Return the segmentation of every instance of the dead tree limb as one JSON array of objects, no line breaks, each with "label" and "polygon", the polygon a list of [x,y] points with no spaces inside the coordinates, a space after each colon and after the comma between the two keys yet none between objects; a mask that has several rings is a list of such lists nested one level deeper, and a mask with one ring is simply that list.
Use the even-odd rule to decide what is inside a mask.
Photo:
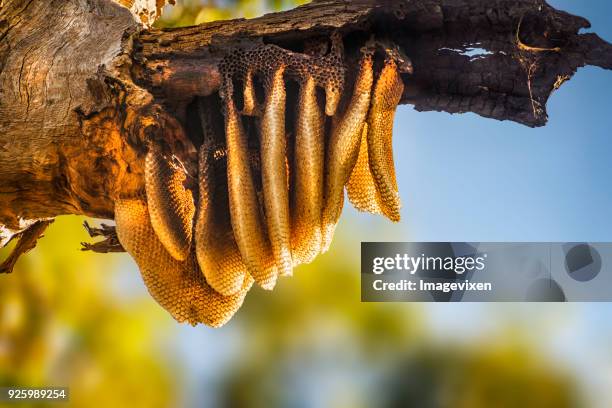
[{"label": "dead tree limb", "polygon": [[40,220],[42,221],[37,221],[23,231],[17,234],[13,238],[19,239],[14,249],[11,253],[0,265],[0,274],[12,272],[15,265],[20,256],[35,248],[37,242],[43,235],[48,226],[54,221],[52,220]]},{"label": "dead tree limb", "polygon": [[218,62],[233,49],[268,43],[299,51],[307,41],[329,37],[334,31],[342,34],[349,61],[361,43],[372,35],[391,38],[411,57],[415,73],[403,77],[406,85],[402,101],[420,111],[473,112],[489,118],[515,121],[532,127],[546,124],[546,103],[552,92],[584,65],[594,65],[612,69],[612,46],[594,34],[579,34],[580,29],[589,27],[589,21],[552,8],[542,0],[433,0],[391,1],[363,0],[352,1],[322,0],[287,12],[271,14],[252,20],[219,21],[194,27],[169,30],[144,29],[141,23],[147,19],[142,8],[138,9],[139,21],[124,7],[109,0],[5,0],[0,3],[0,244],[35,220],[65,214],[81,214],[111,220],[116,198],[142,193],[144,142],[161,138],[181,156],[192,156],[198,146],[198,131],[191,124],[196,99],[217,94],[220,83]]}]

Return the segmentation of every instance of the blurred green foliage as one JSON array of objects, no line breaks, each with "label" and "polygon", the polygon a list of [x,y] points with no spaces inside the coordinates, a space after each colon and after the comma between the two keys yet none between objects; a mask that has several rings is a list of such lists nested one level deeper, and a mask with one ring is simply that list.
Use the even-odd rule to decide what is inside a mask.
[{"label": "blurred green foliage", "polygon": [[[167,326],[157,312],[157,306],[152,302],[125,301],[116,296],[112,287],[113,279],[122,263],[120,255],[99,255],[78,251],[78,243],[87,237],[77,217],[60,217],[50,227],[33,252],[21,258],[12,274],[0,277],[0,384],[8,386],[70,386],[70,398],[72,406],[90,406],[93,401],[100,406],[127,407],[169,406],[176,397],[176,381],[168,375],[168,362],[156,357],[161,345],[155,340]],[[0,258],[4,258],[13,245],[0,250]]]},{"label": "blurred green foliage", "polygon": [[253,18],[272,11],[280,11],[288,9],[310,2],[310,0],[264,0],[260,1],[242,0],[229,0],[225,1],[213,0],[179,0],[175,6],[167,7],[162,17],[155,24],[156,27],[179,27],[190,26],[212,21],[232,19],[233,18]]},{"label": "blurred green foliage", "polygon": [[[298,268],[293,279],[283,279],[273,293],[254,288],[231,327],[214,331],[222,338],[226,332],[240,345],[231,365],[219,370],[220,379],[215,389],[202,382],[197,389],[216,395],[221,406],[238,407],[332,406],[337,407],[517,407],[578,407],[575,382],[561,370],[554,370],[539,357],[535,346],[517,340],[511,335],[467,345],[432,338],[421,318],[420,307],[390,303],[360,303],[358,257],[342,244],[347,238],[339,236],[331,252],[309,265]],[[183,380],[193,373],[185,372],[187,361],[177,361],[183,339],[177,336],[177,324],[142,290],[130,296],[129,282],[117,281],[117,276],[138,273],[127,255],[102,255],[79,252],[76,243],[87,238],[78,217],[59,217],[33,252],[21,259],[12,275],[0,276],[0,385],[25,386],[59,385],[71,387],[71,406],[169,407],[192,397],[183,395]],[[194,346],[207,351],[210,361],[216,352],[204,343]],[[6,255],[11,247],[0,250],[0,258]],[[213,330],[199,326],[188,331]]]},{"label": "blurred green foliage", "polygon": [[540,356],[536,345],[530,343],[510,328],[503,336],[478,340],[474,344],[454,343],[452,339],[437,339],[428,333],[420,312],[423,306],[393,303],[360,303],[359,258],[352,249],[341,246],[348,239],[339,236],[330,254],[324,255],[310,265],[297,268],[294,278],[282,280],[272,294],[257,289],[251,294],[238,318],[247,336],[239,363],[224,380],[223,406],[234,407],[408,407],[431,408],[485,408],[490,407],[559,408],[580,407],[576,385],[564,371],[555,369]]}]

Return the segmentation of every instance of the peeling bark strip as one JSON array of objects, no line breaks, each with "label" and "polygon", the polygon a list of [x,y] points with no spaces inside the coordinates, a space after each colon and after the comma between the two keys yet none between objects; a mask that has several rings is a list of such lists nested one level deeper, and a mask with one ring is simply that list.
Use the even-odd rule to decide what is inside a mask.
[{"label": "peeling bark strip", "polygon": [[[416,109],[474,113],[501,120],[512,120],[532,127],[546,124],[546,103],[551,93],[572,76],[579,67],[589,64],[612,70],[612,46],[594,34],[578,34],[579,29],[589,27],[587,20],[554,9],[541,0],[358,0],[354,1],[322,0],[286,12],[270,14],[257,19],[216,22],[188,28],[164,30],[142,28],[158,15],[164,0],[2,0],[0,4],[0,245],[36,220],[64,214],[79,214],[111,219],[118,199],[139,197],[144,191],[144,159],[150,142],[175,155],[185,165],[187,174],[198,174],[196,150],[202,142],[202,130],[197,119],[197,104],[206,97],[216,97],[222,82],[218,63],[239,49],[247,50],[266,45],[309,54],[318,52],[308,45],[326,42],[332,35],[342,37],[343,50],[349,69],[347,80],[354,83],[360,48],[371,36],[389,39],[412,59],[413,74],[401,76],[405,85],[401,102],[413,104]],[[288,88],[288,101],[295,97]]]},{"label": "peeling bark strip", "polygon": [[13,251],[4,262],[0,263],[0,274],[5,273],[11,273],[19,257],[34,248],[35,248],[38,239],[42,238],[45,231],[50,224],[53,223],[53,220],[42,220],[36,222],[22,232],[16,235],[19,239]]},{"label": "peeling bark strip", "polygon": [[175,0],[113,0],[128,8],[137,20],[141,22],[145,27],[149,27],[155,20],[161,16],[163,7],[167,4],[175,5]]}]

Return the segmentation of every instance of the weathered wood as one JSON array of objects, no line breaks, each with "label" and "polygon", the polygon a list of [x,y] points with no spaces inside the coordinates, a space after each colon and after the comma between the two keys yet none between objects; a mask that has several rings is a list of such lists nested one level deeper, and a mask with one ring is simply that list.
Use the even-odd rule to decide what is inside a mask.
[{"label": "weathered wood", "polygon": [[169,98],[169,105],[180,99],[189,99],[195,94],[205,95],[217,91],[220,79],[216,67],[217,61],[236,46],[248,47],[261,42],[272,43],[291,48],[300,47],[305,39],[327,37],[338,29],[348,42],[348,49],[359,47],[364,39],[373,34],[390,37],[403,48],[413,61],[414,75],[406,76],[406,88],[402,102],[413,104],[418,111],[433,110],[452,112],[474,112],[486,117],[503,120],[512,120],[530,126],[543,126],[546,122],[546,103],[552,91],[584,65],[595,65],[608,69],[612,68],[612,46],[594,34],[578,34],[580,29],[591,27],[586,19],[561,12],[538,0],[503,1],[456,0],[385,1],[363,0],[345,2],[322,0],[287,12],[271,14],[257,19],[217,22],[181,29],[145,31],[135,39],[135,79],[162,99]]},{"label": "weathered wood", "polygon": [[[415,73],[403,76],[406,85],[402,102],[414,105],[417,110],[470,111],[491,118],[516,121],[531,127],[546,124],[546,102],[551,93],[585,64],[612,69],[612,46],[593,34],[578,34],[579,30],[590,25],[587,20],[556,10],[539,0],[475,0],[317,1],[290,11],[266,15],[258,19],[215,22],[194,27],[168,30],[144,29],[130,11],[110,0],[5,0],[0,3],[0,245],[38,219],[65,214],[83,214],[100,218],[112,218],[115,199],[137,195],[143,191],[144,142],[153,139],[170,146],[181,157],[193,157],[198,137],[184,135],[189,128],[189,107],[197,98],[217,93],[220,82],[217,62],[233,49],[270,42],[299,52],[307,41],[327,37],[337,30],[343,35],[349,61],[353,61],[360,46],[372,35],[392,38],[411,58]],[[136,7],[134,1],[120,0],[125,4]]]},{"label": "weathered wood", "polygon": [[50,217],[65,213],[84,214],[112,218],[112,192],[130,188],[130,182],[124,184],[124,173],[139,171],[130,167],[137,161],[122,135],[119,121],[115,114],[117,107],[112,97],[112,84],[106,83],[102,67],[112,71],[126,50],[125,33],[136,32],[138,26],[127,9],[109,1],[63,1],[15,0],[4,1],[0,13],[0,222],[12,230],[21,230],[22,220]]},{"label": "weathered wood", "polygon": [[103,237],[104,240],[93,243],[81,242],[82,247],[81,251],[91,251],[97,253],[125,252],[125,250],[120,243],[117,235],[115,227],[103,223],[99,228],[90,226],[88,222],[84,221],[83,225],[90,237],[93,238]]}]

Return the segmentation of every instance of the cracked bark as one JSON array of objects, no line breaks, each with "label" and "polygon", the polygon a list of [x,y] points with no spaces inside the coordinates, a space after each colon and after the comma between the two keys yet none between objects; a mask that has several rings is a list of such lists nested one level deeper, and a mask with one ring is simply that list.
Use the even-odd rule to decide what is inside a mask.
[{"label": "cracked bark", "polygon": [[133,196],[143,190],[144,142],[163,139],[180,156],[192,156],[199,142],[197,132],[192,131],[192,108],[199,98],[213,97],[219,89],[220,79],[217,62],[236,47],[249,47],[268,42],[293,50],[301,50],[305,41],[329,37],[336,30],[343,35],[350,67],[354,67],[358,48],[372,35],[388,37],[401,46],[412,59],[415,74],[404,76],[405,88],[401,103],[412,104],[418,111],[474,112],[488,118],[515,121],[531,127],[546,124],[546,103],[552,92],[570,78],[578,68],[589,64],[612,70],[612,46],[593,33],[579,34],[580,29],[590,27],[587,20],[554,9],[541,0],[478,0],[346,1],[330,0],[318,1],[296,9],[251,20],[220,21],[182,29],[164,30],[142,28],[142,8],[137,21],[127,9],[109,0],[0,0],[0,248],[16,233],[38,221],[64,214],[81,214],[110,220],[117,197]]}]

